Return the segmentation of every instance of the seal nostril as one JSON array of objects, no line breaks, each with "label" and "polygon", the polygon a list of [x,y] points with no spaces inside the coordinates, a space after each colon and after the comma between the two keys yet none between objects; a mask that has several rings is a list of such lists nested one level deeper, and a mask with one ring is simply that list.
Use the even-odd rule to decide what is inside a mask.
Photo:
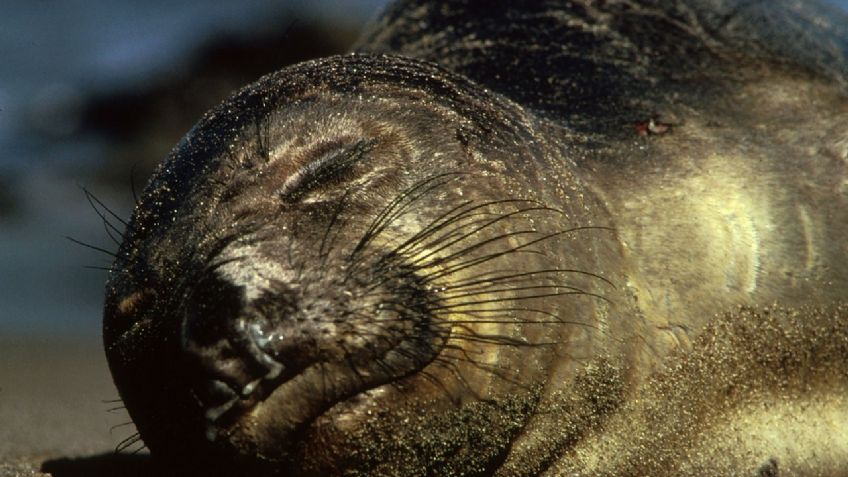
[{"label": "seal nostril", "polygon": [[274,379],[280,375],[285,369],[284,365],[273,358],[271,354],[274,350],[272,345],[276,341],[281,341],[284,337],[280,334],[271,333],[263,330],[262,323],[258,322],[253,322],[248,324],[246,319],[243,318],[236,321],[236,330],[243,338],[240,342],[244,349],[254,361],[264,367],[266,371],[264,379]]}]

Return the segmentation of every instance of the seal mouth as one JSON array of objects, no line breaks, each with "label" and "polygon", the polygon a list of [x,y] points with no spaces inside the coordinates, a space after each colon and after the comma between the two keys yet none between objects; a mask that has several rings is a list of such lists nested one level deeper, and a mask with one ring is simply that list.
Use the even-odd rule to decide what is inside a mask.
[{"label": "seal mouth", "polygon": [[206,426],[206,439],[215,442],[220,431],[220,426],[226,426],[234,422],[242,415],[271,394],[269,390],[284,384],[289,377],[285,374],[286,366],[277,360],[266,351],[273,337],[266,336],[263,330],[256,323],[248,324],[246,319],[238,319],[235,325],[236,336],[240,338],[229,341],[231,345],[237,343],[242,354],[241,359],[266,372],[258,377],[250,377],[247,383],[243,384],[244,379],[234,380],[231,375],[204,381],[203,385],[193,387],[192,391],[195,398],[205,410],[204,415]]},{"label": "seal mouth", "polygon": [[413,273],[397,274],[377,286],[349,285],[335,284],[331,295],[340,299],[322,300],[290,283],[272,279],[260,293],[251,291],[249,284],[234,284],[223,273],[213,273],[201,279],[189,294],[183,314],[180,345],[192,378],[189,391],[201,411],[206,440],[213,443],[238,441],[243,435],[265,432],[273,435],[250,440],[278,443],[283,453],[296,442],[302,432],[332,407],[378,387],[398,381],[420,371],[438,357],[448,339],[449,328],[430,311],[439,301],[417,283]]},{"label": "seal mouth", "polygon": [[263,413],[273,412],[278,416],[274,432],[277,442],[294,442],[299,434],[327,411],[337,405],[380,387],[397,381],[423,369],[438,356],[446,340],[435,335],[426,337],[418,336],[401,342],[381,357],[372,357],[374,364],[370,366],[348,362],[317,362],[292,375],[284,365],[263,351],[258,344],[252,346],[251,358],[262,361],[269,371],[260,378],[251,381],[239,390],[218,379],[207,380],[209,396],[219,399],[217,405],[214,400],[201,400],[205,405],[206,439],[213,442],[224,436],[230,436],[245,426],[245,418],[261,407],[271,407],[273,411],[263,409]]}]

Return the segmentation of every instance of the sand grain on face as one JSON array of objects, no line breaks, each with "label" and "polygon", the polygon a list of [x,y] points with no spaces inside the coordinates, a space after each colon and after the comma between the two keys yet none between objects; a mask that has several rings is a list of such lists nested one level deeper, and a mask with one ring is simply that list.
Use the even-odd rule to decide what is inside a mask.
[{"label": "sand grain on face", "polygon": [[[136,207],[110,273],[104,316],[105,349],[120,393],[153,457],[174,468],[202,465],[231,472],[301,476],[366,475],[536,476],[541,475],[662,475],[832,472],[844,465],[848,438],[831,424],[845,419],[845,302],[848,288],[848,197],[839,192],[848,172],[832,146],[842,142],[848,117],[845,29],[813,4],[799,10],[797,3],[698,1],[433,2],[409,0],[392,4],[360,41],[356,53],[302,63],[263,77],[205,115],[161,166]],[[828,441],[827,451],[816,452],[815,441]]]}]

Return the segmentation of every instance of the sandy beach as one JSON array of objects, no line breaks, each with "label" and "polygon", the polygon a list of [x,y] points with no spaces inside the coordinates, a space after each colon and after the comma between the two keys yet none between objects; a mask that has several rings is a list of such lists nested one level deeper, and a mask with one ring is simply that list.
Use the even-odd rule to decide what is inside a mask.
[{"label": "sandy beach", "polygon": [[[124,409],[110,410],[121,406],[107,367],[101,344],[97,340],[49,338],[30,336],[6,336],[0,336],[0,477],[47,475],[62,477],[76,476],[141,475],[148,459],[143,451],[136,454],[115,454],[115,448],[122,440],[136,432],[130,421]],[[128,450],[137,450],[141,446],[137,444]]]}]

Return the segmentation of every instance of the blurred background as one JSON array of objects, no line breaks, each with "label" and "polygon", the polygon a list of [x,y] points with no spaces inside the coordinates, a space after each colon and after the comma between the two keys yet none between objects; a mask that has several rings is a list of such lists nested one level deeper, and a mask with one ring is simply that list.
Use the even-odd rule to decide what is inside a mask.
[{"label": "blurred background", "polygon": [[133,202],[133,185],[140,194],[153,167],[204,112],[235,89],[289,63],[346,51],[364,23],[374,16],[385,0],[244,0],[120,1],[110,0],[3,0],[0,10],[0,336],[35,335],[99,337],[105,271],[87,267],[108,267],[110,257],[72,242],[65,237],[110,250],[116,249],[82,190],[86,188],[120,217],[128,218]]},{"label": "blurred background", "polygon": [[[289,63],[346,51],[364,25],[387,0],[179,0],[1,0],[0,5],[0,475],[26,475],[41,462],[38,456],[81,455],[109,448],[132,430],[111,436],[104,431],[110,426],[90,416],[101,416],[110,405],[101,401],[116,398],[99,344],[101,312],[109,256],[75,242],[114,251],[116,247],[84,192],[89,191],[119,217],[128,218],[134,201],[133,188],[140,193],[151,171],[201,114],[238,88]],[[8,458],[30,455],[30,467],[18,472]],[[827,0],[833,5],[848,10],[848,0]],[[49,431],[29,432],[41,426]]]}]

